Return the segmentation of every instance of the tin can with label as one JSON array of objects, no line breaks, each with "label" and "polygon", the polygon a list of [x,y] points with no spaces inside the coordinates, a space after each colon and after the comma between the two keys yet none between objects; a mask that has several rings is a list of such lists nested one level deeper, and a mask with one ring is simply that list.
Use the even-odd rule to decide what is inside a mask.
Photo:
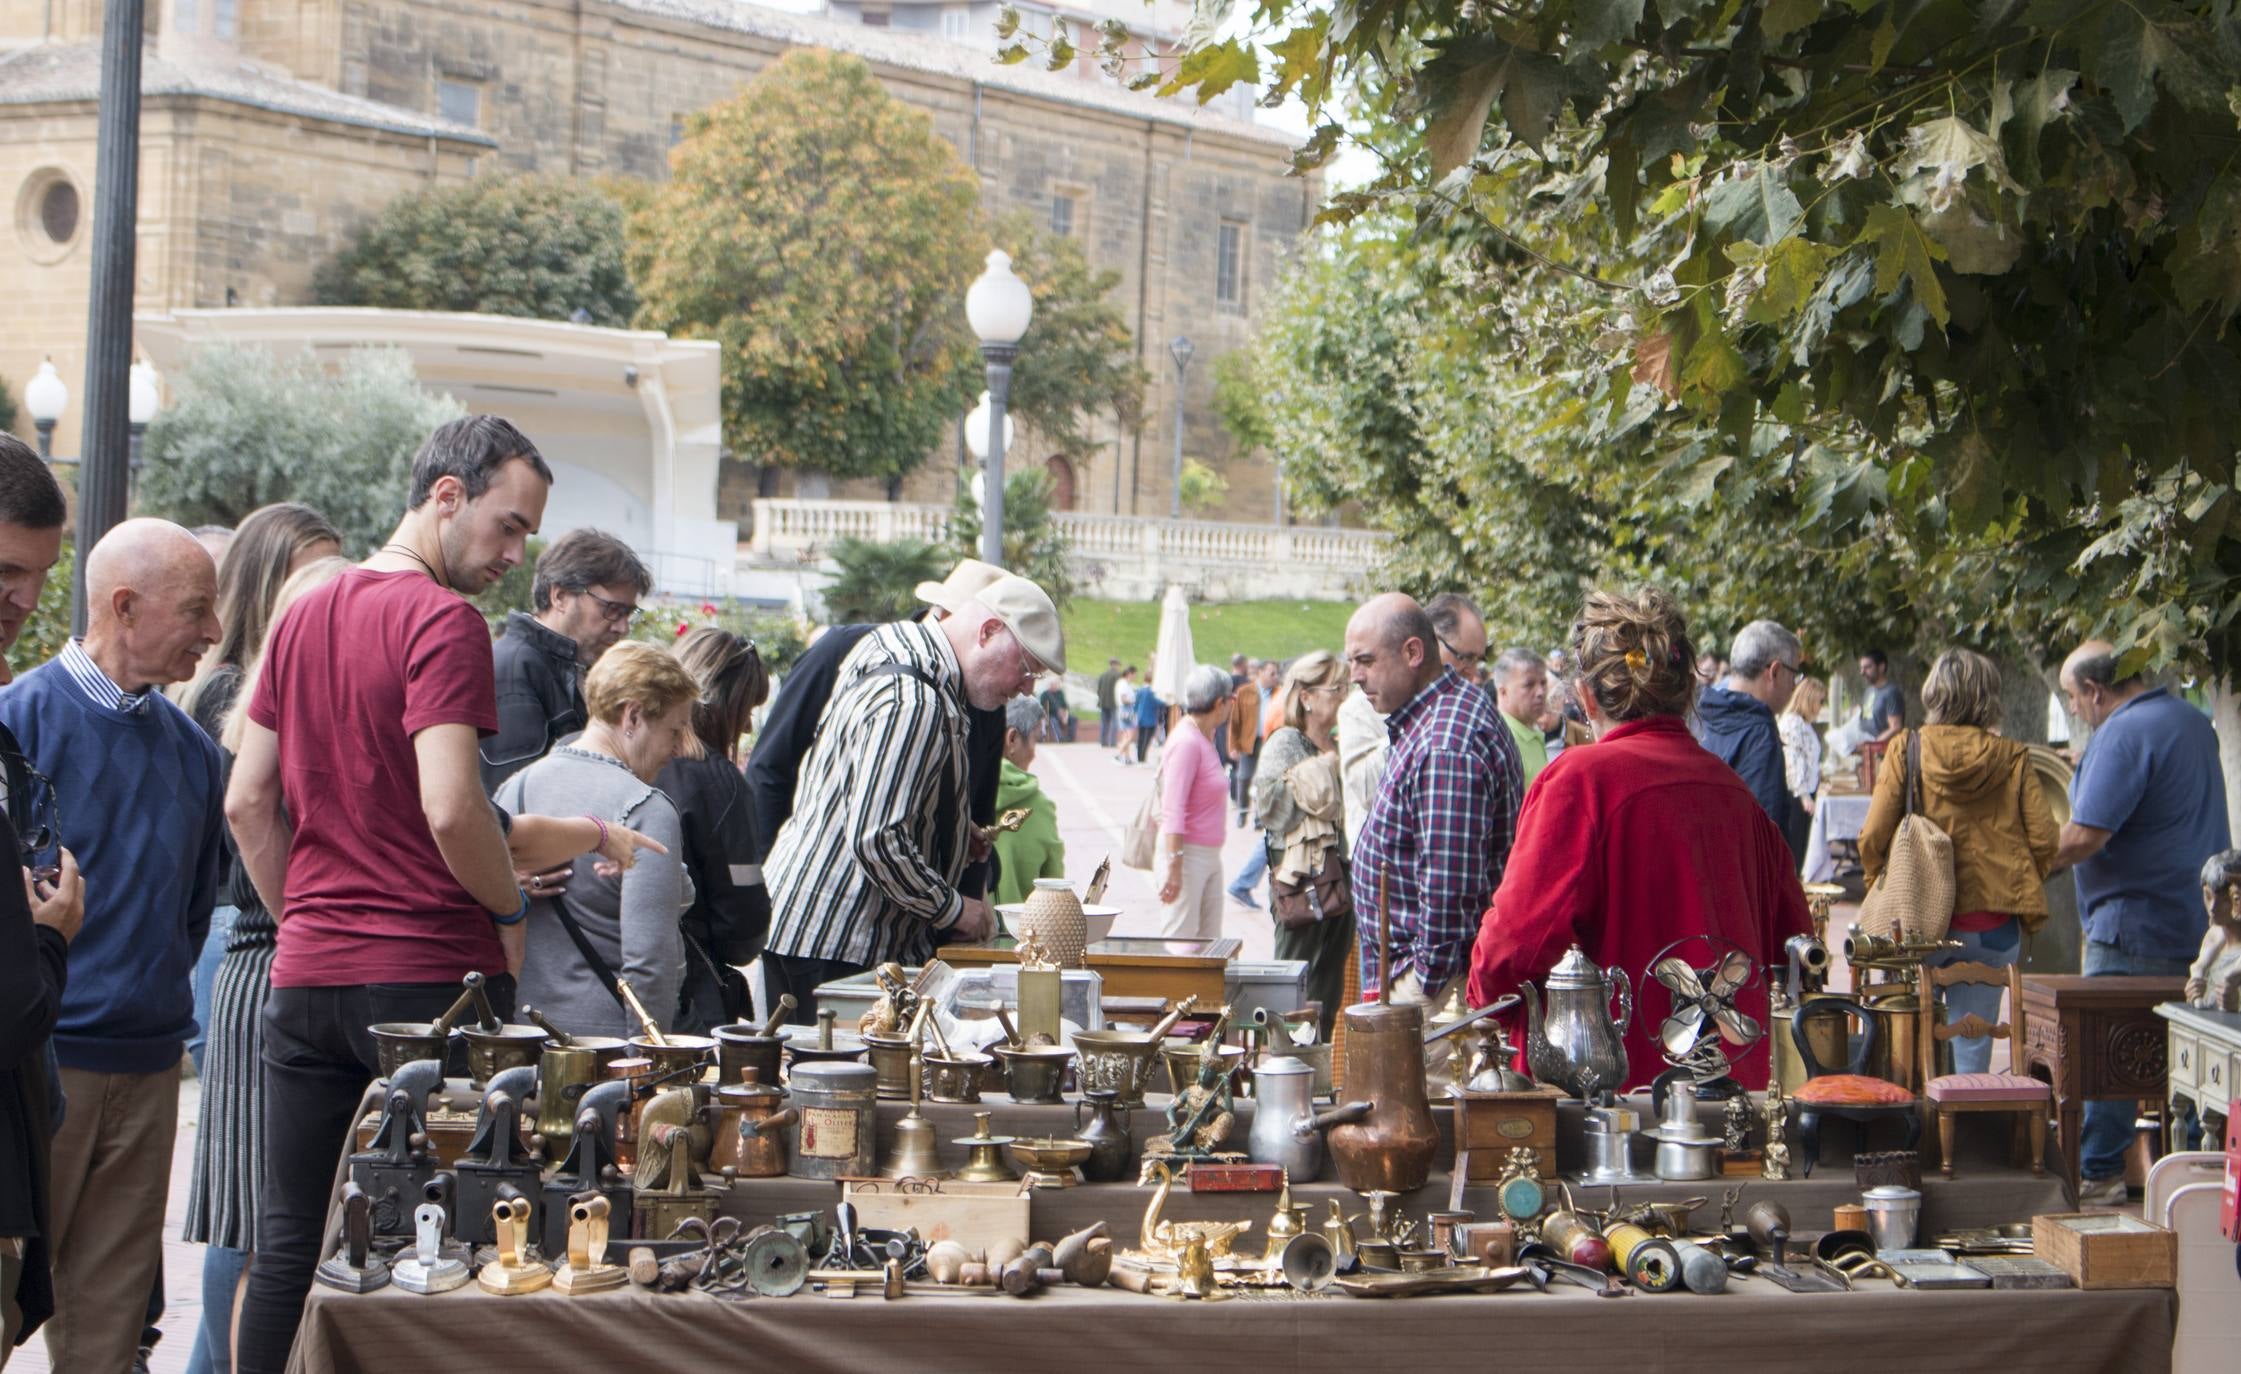
[{"label": "tin can with label", "polygon": [[789,1176],[821,1180],[873,1176],[876,1140],[877,1074],[870,1064],[848,1062],[805,1062],[794,1065],[789,1085],[797,1115],[791,1128]]}]

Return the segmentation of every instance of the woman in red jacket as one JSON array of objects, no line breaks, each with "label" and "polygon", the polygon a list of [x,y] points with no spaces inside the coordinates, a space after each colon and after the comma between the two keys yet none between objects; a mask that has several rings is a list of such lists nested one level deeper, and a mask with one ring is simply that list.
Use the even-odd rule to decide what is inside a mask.
[{"label": "woman in red jacket", "polygon": [[[1777,962],[1787,937],[1810,930],[1802,888],[1783,837],[1736,773],[1694,741],[1685,723],[1698,686],[1685,618],[1666,591],[1648,586],[1631,595],[1591,593],[1571,637],[1577,672],[1571,688],[1589,723],[1595,746],[1564,750],[1538,777],[1525,798],[1510,859],[1475,943],[1468,987],[1472,1005],[1483,1005],[1531,980],[1537,985],[1575,942],[1598,966],[1623,968],[1639,988],[1657,951],[1682,936],[1701,933],[1734,942],[1763,967]],[[1625,1038],[1629,1064],[1627,1087],[1644,1086],[1666,1068],[1657,1033],[1667,1002],[1661,988],[1649,993]],[[1748,1087],[1765,1086],[1766,1051],[1756,1048],[1739,1056],[1735,1077]],[[1762,985],[1738,1000],[1739,1009],[1765,1025],[1768,1001]],[[1702,941],[1681,951],[1699,964],[1710,961]]]}]

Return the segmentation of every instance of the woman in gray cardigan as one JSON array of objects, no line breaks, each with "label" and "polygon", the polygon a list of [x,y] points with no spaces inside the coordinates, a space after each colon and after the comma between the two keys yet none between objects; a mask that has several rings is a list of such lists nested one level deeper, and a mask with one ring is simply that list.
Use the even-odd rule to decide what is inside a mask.
[{"label": "woman in gray cardigan", "polygon": [[[532,899],[516,1003],[537,1008],[570,1035],[630,1036],[644,1033],[611,989],[614,977],[623,977],[665,1031],[673,1021],[685,970],[680,918],[691,898],[683,867],[681,826],[675,805],[652,782],[667,762],[700,752],[691,717],[699,686],[673,655],[652,645],[627,640],[608,649],[586,677],[584,695],[591,722],[580,736],[501,784],[496,799],[508,812],[590,816],[604,823],[626,825],[667,847],[668,854],[643,853],[632,867],[610,878],[586,864],[576,866],[557,895]],[[571,916],[598,965],[587,959],[561,918]]]}]

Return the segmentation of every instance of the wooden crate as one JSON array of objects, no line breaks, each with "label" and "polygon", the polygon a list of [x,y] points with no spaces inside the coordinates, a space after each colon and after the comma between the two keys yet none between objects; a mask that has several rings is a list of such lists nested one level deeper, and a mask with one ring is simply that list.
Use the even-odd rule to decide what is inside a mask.
[{"label": "wooden crate", "polygon": [[941,1240],[955,1240],[973,1250],[983,1250],[1000,1239],[1030,1239],[1030,1199],[1021,1193],[1018,1184],[979,1184],[948,1180],[935,1184],[936,1192],[903,1192],[895,1182],[884,1180],[852,1180],[843,1183],[843,1199],[855,1205],[859,1225],[868,1229],[901,1230],[915,1228],[928,1244]]},{"label": "wooden crate", "polygon": [[1455,1137],[1462,1176],[1475,1182],[1499,1178],[1512,1148],[1527,1147],[1538,1151],[1539,1174],[1543,1180],[1553,1180],[1557,1173],[1557,1104],[1563,1093],[1552,1086],[1517,1092],[1476,1092],[1450,1087],[1449,1094],[1455,1109]]},{"label": "wooden crate", "polygon": [[2041,1215],[2033,1219],[2034,1254],[2064,1270],[2080,1289],[2172,1288],[2176,1280],[2176,1235],[2169,1230],[2128,1214],[2113,1212]]}]

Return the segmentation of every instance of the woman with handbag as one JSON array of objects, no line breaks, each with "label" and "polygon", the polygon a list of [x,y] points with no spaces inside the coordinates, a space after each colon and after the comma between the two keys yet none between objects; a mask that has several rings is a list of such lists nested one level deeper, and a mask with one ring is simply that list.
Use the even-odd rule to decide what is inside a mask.
[{"label": "woman with handbag", "polygon": [[772,909],[757,866],[747,862],[754,851],[753,801],[740,766],[740,750],[754,711],[769,698],[768,674],[753,641],[718,627],[702,625],[679,641],[675,656],[701,686],[690,716],[702,749],[698,758],[677,757],[663,766],[654,784],[671,799],[679,816],[684,846],[680,855],[690,886],[692,903],[681,920],[687,965],[674,1030],[707,1035],[712,1027],[752,1014],[742,967],[758,958],[769,930]]},{"label": "woman with handbag", "polygon": [[685,973],[686,954],[680,921],[690,896],[682,858],[685,842],[677,807],[653,782],[672,759],[698,757],[703,750],[692,719],[702,686],[673,655],[652,645],[626,640],[609,649],[587,675],[583,689],[591,722],[583,733],[501,784],[495,800],[508,813],[589,814],[605,825],[626,825],[663,845],[667,853],[647,853],[628,870],[609,876],[579,864],[560,889],[531,897],[523,966],[517,980],[517,1005],[535,1006],[569,1034],[628,1037],[643,1033],[614,990],[617,976],[627,977],[643,1005],[665,1030],[671,1027]]},{"label": "woman with handbag", "polygon": [[[2019,961],[2023,934],[2042,926],[2048,914],[2043,885],[2058,846],[2058,829],[2033,769],[2028,746],[1993,734],[2002,714],[2000,671],[1989,657],[1959,648],[1939,655],[1922,688],[1927,723],[1918,731],[1903,731],[1891,740],[1858,842],[1869,893],[1860,924],[1879,934],[1898,921],[1906,934],[1927,939],[1958,938],[1964,947],[1932,956],[1931,967],[1967,960],[2003,968]],[[1892,889],[1905,869],[1937,867],[1903,824],[1910,817],[1934,827],[1949,840],[1950,887],[1940,890],[1939,873],[1906,883],[1925,897],[1910,899]],[[1958,984],[1945,990],[1948,1022],[1974,1012],[1990,1024],[2000,1021],[2001,987]],[[1990,1067],[1991,1037],[1964,1037],[1951,1040],[1955,1073],[1982,1073]]]},{"label": "woman with handbag", "polygon": [[[1183,718],[1175,725],[1159,765],[1157,784],[1160,793],[1159,856],[1154,873],[1160,878],[1158,924],[1161,935],[1170,938],[1209,938],[1221,935],[1223,911],[1221,846],[1226,835],[1227,782],[1212,737],[1226,724],[1233,702],[1228,673],[1211,665],[1197,665],[1184,680]],[[1152,690],[1146,685],[1138,702]]]},{"label": "woman with handbag", "polygon": [[1343,663],[1328,651],[1314,651],[1295,660],[1283,680],[1284,723],[1264,740],[1251,790],[1255,816],[1264,833],[1275,922],[1275,958],[1304,960],[1308,966],[1306,996],[1320,1005],[1320,1039],[1328,1043],[1335,1027],[1356,927],[1347,868],[1344,807],[1334,726],[1348,685]]}]

